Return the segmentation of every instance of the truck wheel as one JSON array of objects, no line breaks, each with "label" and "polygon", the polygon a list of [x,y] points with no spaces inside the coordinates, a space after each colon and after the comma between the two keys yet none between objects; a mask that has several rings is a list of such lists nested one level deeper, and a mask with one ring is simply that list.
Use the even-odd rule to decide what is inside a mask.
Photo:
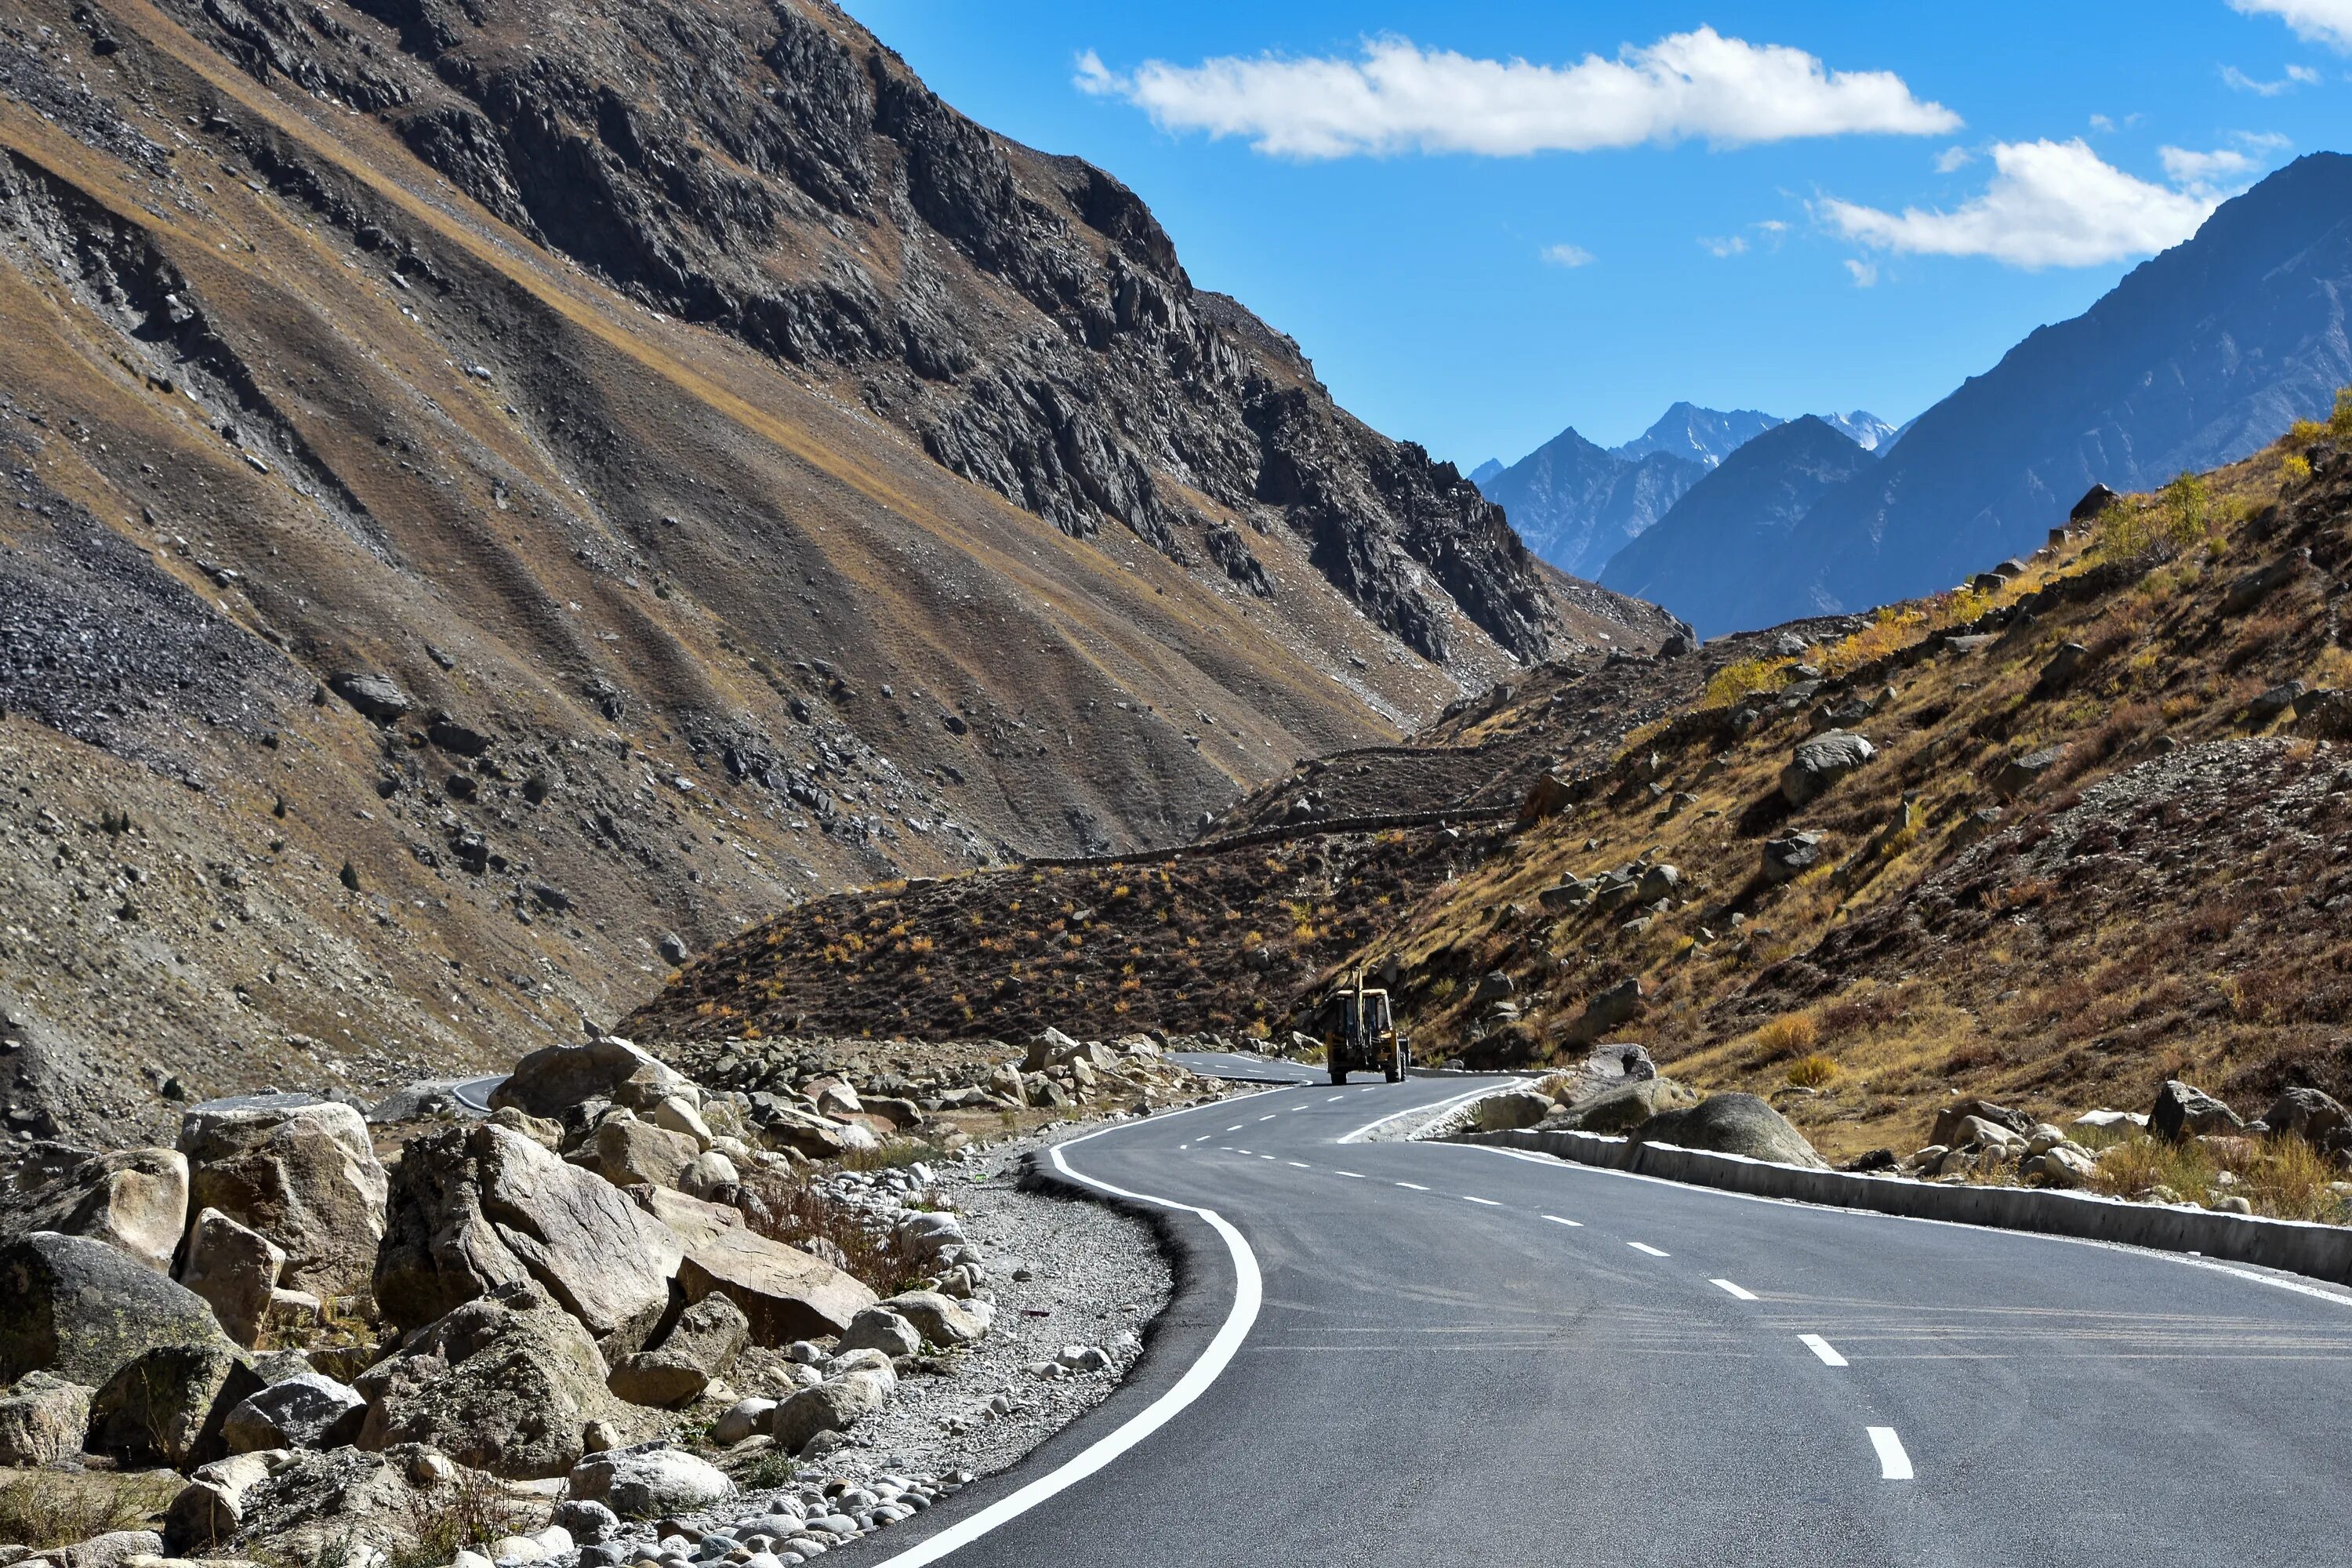
[{"label": "truck wheel", "polygon": [[1348,1070],[1345,1067],[1334,1063],[1330,1068],[1330,1082],[1336,1086],[1345,1085],[1347,1081]]},{"label": "truck wheel", "polygon": [[1396,1083],[1403,1080],[1404,1075],[1400,1062],[1392,1058],[1386,1068],[1384,1076],[1389,1083]]}]

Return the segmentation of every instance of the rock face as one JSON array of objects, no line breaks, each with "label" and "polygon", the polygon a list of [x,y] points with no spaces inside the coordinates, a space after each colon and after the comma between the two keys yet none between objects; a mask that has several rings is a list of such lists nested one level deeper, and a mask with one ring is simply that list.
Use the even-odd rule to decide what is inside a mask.
[{"label": "rock face", "polygon": [[646,1121],[615,1115],[597,1127],[593,1142],[596,1172],[615,1187],[645,1184],[676,1189],[700,1153],[693,1139]]},{"label": "rock face", "polygon": [[373,1279],[377,1302],[393,1322],[408,1327],[429,1322],[475,1297],[534,1279],[583,1325],[601,1347],[617,1356],[639,1348],[668,1305],[670,1282],[684,1255],[679,1237],[596,1174],[568,1164],[531,1140],[505,1127],[487,1124],[448,1130],[412,1141],[404,1153],[390,1205],[390,1225]]},{"label": "rock face", "polygon": [[80,1454],[89,1426],[93,1389],[34,1371],[0,1392],[0,1468],[32,1468]]},{"label": "rock face", "polygon": [[2176,1142],[2208,1134],[2233,1133],[2242,1131],[2245,1123],[2226,1103],[2199,1089],[2179,1080],[2168,1080],[2161,1087],[2149,1117],[2149,1131],[2157,1137]]},{"label": "rock face", "polygon": [[394,1361],[361,1379],[371,1400],[358,1444],[374,1451],[404,1442],[427,1443],[459,1463],[510,1479],[539,1479],[566,1475],[583,1455],[583,1431],[590,1421],[628,1422],[627,1408],[606,1389],[607,1366],[583,1326],[535,1283],[523,1280],[467,1303],[415,1334]]},{"label": "rock face", "polygon": [[614,1367],[607,1384],[617,1396],[635,1405],[677,1408],[691,1403],[732,1367],[749,1340],[749,1323],[743,1312],[723,1295],[709,1295],[687,1309],[656,1347],[628,1356]]},{"label": "rock face", "polygon": [[1476,1125],[1484,1131],[1532,1127],[1553,1114],[1559,1108],[1549,1098],[1536,1090],[1512,1090],[1484,1097],[1475,1102],[1474,1115]]},{"label": "rock face", "polygon": [[1780,780],[1781,794],[1791,805],[1803,806],[1818,797],[1839,780],[1865,764],[1876,752],[1866,737],[1833,729],[1798,744]]},{"label": "rock face", "polygon": [[637,1111],[650,1113],[661,1101],[686,1088],[686,1080],[660,1061],[625,1039],[609,1037],[589,1042],[545,1047],[525,1055],[489,1098],[493,1110],[511,1107],[531,1116],[560,1119],[566,1110],[592,1100],[610,1100]]},{"label": "rock face", "polygon": [[1756,1095],[1736,1092],[1712,1096],[1695,1107],[1655,1114],[1630,1134],[1636,1142],[1657,1142],[1819,1169],[1828,1167],[1808,1141],[1773,1108]]},{"label": "rock face", "polygon": [[215,1209],[207,1208],[200,1213],[189,1234],[180,1282],[209,1302],[224,1331],[238,1344],[252,1349],[268,1319],[273,1296],[286,1261],[286,1252],[264,1236]]},{"label": "rock face", "polygon": [[704,1460],[665,1443],[652,1443],[600,1453],[585,1458],[569,1472],[568,1489],[572,1499],[601,1503],[624,1518],[651,1518],[665,1514],[695,1512],[724,1502],[735,1496],[735,1487],[726,1474]]},{"label": "rock face", "polygon": [[217,1336],[210,1342],[163,1345],[152,1349],[122,1366],[98,1391],[92,1399],[90,1447],[131,1464],[181,1467],[218,1458],[226,1451],[221,1433],[227,1415],[246,1394],[257,1389],[260,1381],[243,1356]]},{"label": "rock face", "polygon": [[260,1233],[287,1253],[280,1284],[323,1297],[353,1295],[366,1290],[384,1227],[387,1181],[362,1114],[349,1105],[323,1102],[298,1106],[199,1108],[187,1115],[178,1143],[191,1166],[190,1198],[196,1207],[215,1209]]},{"label": "rock face", "polygon": [[1986,1123],[2022,1142],[2035,1123],[2029,1115],[1972,1096],[1941,1107],[1935,1121],[1928,1142],[1952,1147],[1969,1141],[1962,1131],[1971,1121]]},{"label": "rock face", "polygon": [[186,1345],[228,1347],[206,1301],[115,1247],[100,1241],[42,1233],[0,1247],[0,1383],[11,1383],[35,1370],[93,1387],[103,1385],[123,1366],[153,1348]]},{"label": "rock face", "polygon": [[358,1436],[368,1404],[353,1388],[319,1373],[307,1373],[271,1384],[246,1397],[228,1413],[222,1426],[222,1437],[233,1454],[272,1449],[323,1449],[350,1443]]},{"label": "rock face", "polygon": [[714,1294],[725,1296],[744,1312],[752,1343],[776,1349],[803,1338],[841,1333],[858,1311],[875,1303],[875,1294],[856,1279],[816,1258],[745,1229],[735,1211],[680,1195],[655,1194],[654,1209],[681,1240],[685,1254],[675,1272],[687,1300],[696,1303]]},{"label": "rock face", "polygon": [[1625,1134],[1659,1113],[1697,1106],[1701,1099],[1695,1091],[1672,1079],[1657,1077],[1630,1081],[1580,1100],[1540,1123],[1547,1130],[1576,1131],[1603,1135]]},{"label": "rock face", "polygon": [[84,1237],[111,1244],[157,1271],[168,1271],[187,1219],[189,1187],[187,1161],[175,1151],[152,1148],[98,1153],[43,1142],[16,1155],[0,1184],[0,1238],[11,1238],[39,1230]]}]

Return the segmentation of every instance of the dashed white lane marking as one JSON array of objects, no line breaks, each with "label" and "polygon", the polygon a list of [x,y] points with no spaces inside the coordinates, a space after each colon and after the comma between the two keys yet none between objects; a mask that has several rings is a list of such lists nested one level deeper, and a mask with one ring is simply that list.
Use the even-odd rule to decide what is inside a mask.
[{"label": "dashed white lane marking", "polygon": [[1235,1148],[1231,1151],[1245,1156],[1251,1155],[1252,1152],[1243,1148]]},{"label": "dashed white lane marking", "polygon": [[1546,1213],[1541,1217],[1548,1221],[1568,1227],[1582,1227],[1582,1222]]},{"label": "dashed white lane marking", "polygon": [[1276,1160],[1276,1156],[1269,1154],[1259,1154],[1256,1157],[1268,1161]]},{"label": "dashed white lane marking", "polygon": [[1325,1103],[1330,1103],[1339,1101],[1344,1099],[1344,1095],[1335,1095],[1328,1098]]},{"label": "dashed white lane marking", "polygon": [[1236,1124],[1224,1130],[1227,1132],[1242,1130],[1245,1124]]},{"label": "dashed white lane marking", "polygon": [[1669,1254],[1648,1244],[1636,1241],[1626,1244],[1632,1248],[1653,1257],[1666,1258]]},{"label": "dashed white lane marking", "polygon": [[1261,1117],[1257,1120],[1262,1123],[1275,1119],[1275,1113]]},{"label": "dashed white lane marking", "polygon": [[1401,1188],[1423,1192],[1428,1192],[1429,1188],[1422,1184],[1406,1182],[1395,1182],[1394,1185]]},{"label": "dashed white lane marking", "polygon": [[1353,1179],[1367,1179],[1361,1173],[1335,1168],[1334,1173],[1342,1177]]},{"label": "dashed white lane marking", "polygon": [[1714,1279],[1709,1281],[1738,1300],[1753,1301],[1759,1299],[1754,1293],[1726,1279]]},{"label": "dashed white lane marking", "polygon": [[1364,1086],[1356,1091],[1360,1093],[1374,1092],[1379,1086]]},{"label": "dashed white lane marking", "polygon": [[1295,1168],[1303,1169],[1312,1169],[1313,1167],[1306,1163],[1295,1161],[1286,1161],[1286,1163]]},{"label": "dashed white lane marking", "polygon": [[1914,1467],[1895,1428],[1887,1426],[1871,1426],[1866,1429],[1881,1462],[1883,1479],[1893,1480],[1907,1480],[1915,1479]]},{"label": "dashed white lane marking", "polygon": [[1813,1333],[1803,1333],[1799,1336],[1801,1342],[1817,1356],[1824,1364],[1833,1367],[1844,1367],[1849,1364],[1845,1358],[1833,1348],[1822,1336]]},{"label": "dashed white lane marking", "polygon": [[1465,1194],[1465,1201],[1480,1205],[1499,1207],[1503,1205],[1497,1201],[1477,1196]]}]

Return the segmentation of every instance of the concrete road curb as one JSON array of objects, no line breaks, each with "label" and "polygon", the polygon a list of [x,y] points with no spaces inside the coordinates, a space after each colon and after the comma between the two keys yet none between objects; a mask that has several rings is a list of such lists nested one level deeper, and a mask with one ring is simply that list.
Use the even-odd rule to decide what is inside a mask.
[{"label": "concrete road curb", "polygon": [[1447,1141],[1542,1152],[1578,1163],[1756,1195],[1921,1218],[2116,1243],[2250,1264],[2340,1284],[2352,1284],[2352,1228],[2218,1213],[2189,1205],[2168,1206],[2062,1190],[1938,1184],[1903,1177],[1805,1169],[1732,1155],[1572,1131],[1512,1131],[1457,1134]]}]

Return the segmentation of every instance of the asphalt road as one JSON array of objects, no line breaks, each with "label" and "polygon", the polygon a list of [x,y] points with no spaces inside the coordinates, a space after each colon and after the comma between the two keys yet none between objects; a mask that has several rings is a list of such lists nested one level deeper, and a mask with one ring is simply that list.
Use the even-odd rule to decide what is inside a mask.
[{"label": "asphalt road", "polygon": [[1231,1564],[2341,1564],[2352,1532],[2352,1298],[2311,1284],[2132,1250],[1741,1198],[1528,1156],[1455,1145],[1344,1141],[1376,1117],[1460,1095],[1458,1079],[1291,1088],[1114,1128],[1062,1149],[1071,1175],[1213,1214],[1175,1213],[1172,1232],[1188,1257],[1177,1298],[1126,1386],[1027,1460],[901,1525],[829,1554],[840,1563],[996,1568]]}]

